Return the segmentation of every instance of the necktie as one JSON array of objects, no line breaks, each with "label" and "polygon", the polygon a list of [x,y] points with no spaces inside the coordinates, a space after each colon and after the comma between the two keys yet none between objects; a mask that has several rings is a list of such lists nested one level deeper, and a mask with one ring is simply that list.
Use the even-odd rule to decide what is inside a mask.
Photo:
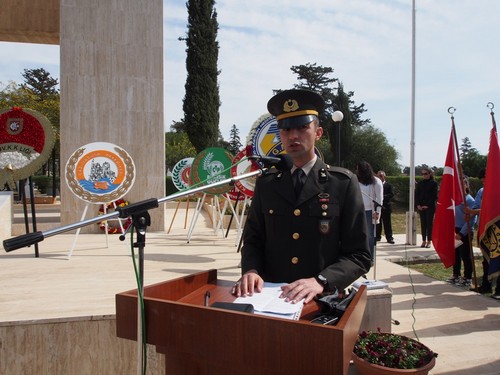
[{"label": "necktie", "polygon": [[298,197],[299,196],[303,186],[305,182],[305,178],[306,176],[303,170],[299,168],[294,171],[293,176],[294,189],[296,197]]}]

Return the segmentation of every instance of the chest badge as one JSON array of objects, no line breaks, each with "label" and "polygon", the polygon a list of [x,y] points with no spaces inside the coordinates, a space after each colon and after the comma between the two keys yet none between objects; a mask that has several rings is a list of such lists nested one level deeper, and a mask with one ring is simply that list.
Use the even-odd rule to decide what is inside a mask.
[{"label": "chest badge", "polygon": [[321,193],[319,194],[318,195],[318,199],[320,203],[324,204],[328,204],[330,200],[330,195],[327,193]]},{"label": "chest badge", "polygon": [[325,235],[329,233],[330,233],[331,226],[330,224],[330,220],[319,220],[319,230],[320,234]]}]

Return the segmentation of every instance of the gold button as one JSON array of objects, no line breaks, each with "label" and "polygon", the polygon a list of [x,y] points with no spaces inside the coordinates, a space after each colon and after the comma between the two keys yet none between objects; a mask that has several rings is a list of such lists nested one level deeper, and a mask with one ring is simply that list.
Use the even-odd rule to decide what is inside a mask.
[{"label": "gold button", "polygon": [[327,212],[324,212],[323,211],[322,216],[326,217],[324,216],[327,216]]},{"label": "gold button", "polygon": [[326,204],[324,204],[321,206],[323,210],[327,210],[328,209],[328,205]]},{"label": "gold button", "polygon": [[292,237],[295,241],[296,240],[300,238],[300,234],[298,233],[293,233]]},{"label": "gold button", "polygon": [[273,208],[272,210],[271,208],[268,212],[270,212],[268,213],[272,215],[274,212]]},{"label": "gold button", "polygon": [[301,210],[299,209],[295,209],[294,212],[295,217],[296,216],[300,216],[301,212]]},{"label": "gold button", "polygon": [[292,257],[291,260],[292,264],[298,264],[299,260],[299,258],[297,257]]}]

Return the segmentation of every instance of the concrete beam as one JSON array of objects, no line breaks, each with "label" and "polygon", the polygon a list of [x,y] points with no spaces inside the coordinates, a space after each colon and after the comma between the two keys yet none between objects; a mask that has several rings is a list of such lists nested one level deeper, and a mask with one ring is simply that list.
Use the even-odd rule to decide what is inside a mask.
[{"label": "concrete beam", "polygon": [[16,42],[46,44],[59,44],[60,14],[60,0],[2,0],[2,9],[0,12],[0,41],[9,42]]}]

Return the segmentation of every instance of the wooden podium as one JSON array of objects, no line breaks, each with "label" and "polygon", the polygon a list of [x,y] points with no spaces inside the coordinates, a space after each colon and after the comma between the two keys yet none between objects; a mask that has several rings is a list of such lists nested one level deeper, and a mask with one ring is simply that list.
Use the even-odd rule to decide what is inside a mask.
[{"label": "wooden podium", "polygon": [[[309,323],[310,319],[320,310],[316,303],[305,304],[301,319],[295,321],[213,308],[204,306],[205,292],[210,291],[210,303],[217,301],[231,302],[236,298],[229,293],[235,282],[218,280],[216,269],[144,287],[144,296],[147,342],[156,346],[157,352],[165,354],[166,375],[194,374],[241,375],[302,375],[306,374],[325,375],[347,374],[352,351],[361,323],[366,303],[366,289],[362,286],[335,327]],[[137,340],[137,290],[116,294],[116,320],[118,337]]]}]

